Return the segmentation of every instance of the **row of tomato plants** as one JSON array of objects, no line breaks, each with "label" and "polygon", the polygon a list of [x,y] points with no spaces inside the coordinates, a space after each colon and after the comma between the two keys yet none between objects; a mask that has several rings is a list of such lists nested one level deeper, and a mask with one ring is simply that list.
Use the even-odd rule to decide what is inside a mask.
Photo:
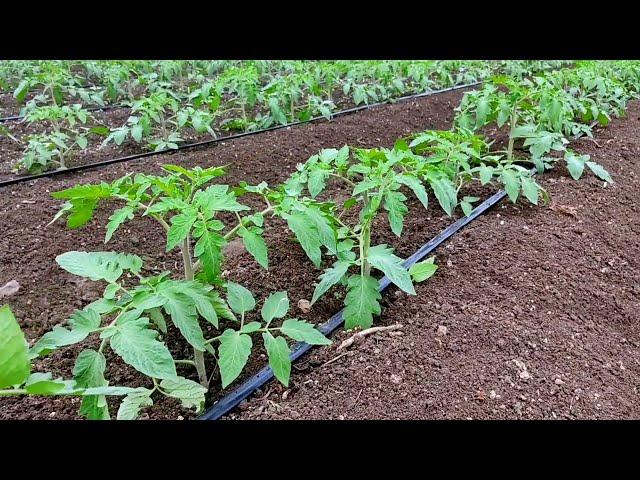
[{"label": "row of tomato plants", "polygon": [[[512,61],[491,63],[475,61],[371,61],[306,62],[300,61],[260,62],[228,63],[216,64],[211,76],[200,73],[178,78],[185,81],[187,88],[184,92],[163,75],[152,80],[145,76],[133,76],[135,80],[145,79],[144,95],[130,99],[131,114],[123,125],[112,128],[100,124],[82,103],[65,104],[64,99],[70,96],[85,95],[84,100],[90,100],[88,93],[73,82],[64,83],[55,75],[39,75],[31,78],[29,86],[40,86],[43,90],[26,104],[23,110],[25,122],[44,126],[41,132],[18,139],[4,126],[0,131],[24,147],[22,156],[15,166],[36,173],[57,167],[66,168],[67,160],[88,147],[90,136],[103,137],[102,146],[134,142],[146,149],[158,151],[177,148],[187,135],[210,135],[215,138],[223,131],[249,131],[306,120],[318,116],[329,118],[336,110],[336,94],[354,105],[387,100],[407,94],[448,87],[480,80],[497,71],[507,72],[513,79],[542,69],[557,66],[562,62],[534,62]],[[23,101],[28,88],[23,81],[13,94]],[[182,71],[176,65],[169,72]],[[126,72],[129,67],[121,64],[121,71]]]},{"label": "row of tomato plants", "polygon": [[[168,271],[156,276],[142,276],[143,262],[137,255],[111,252],[68,252],[55,258],[60,267],[73,274],[106,283],[103,297],[73,313],[66,327],[57,326],[29,348],[8,306],[0,310],[0,395],[81,395],[80,413],[90,419],[110,418],[106,396],[123,396],[116,418],[135,418],[142,409],[152,405],[155,394],[181,399],[183,405],[201,411],[213,375],[219,372],[224,389],[242,373],[259,333],[276,378],[287,386],[291,369],[289,339],[320,345],[331,343],[311,324],[288,316],[289,302],[286,291],[271,293],[257,315],[255,298],[247,288],[223,278],[224,244],[239,236],[248,252],[265,269],[270,264],[263,232],[272,216],[282,218],[316,268],[320,267],[323,255],[332,258],[332,264],[320,275],[311,303],[316,302],[335,285],[345,287],[345,329],[368,328],[381,310],[377,274],[384,274],[401,290],[414,296],[414,282],[424,281],[438,270],[433,257],[405,270],[389,245],[371,245],[375,218],[385,214],[392,232],[400,237],[408,210],[406,193],[411,191],[426,208],[430,191],[448,216],[459,206],[467,216],[479,198],[459,197],[463,187],[473,182],[502,184],[513,203],[522,197],[536,205],[546,194],[525,165],[532,164],[543,172],[563,157],[572,176],[579,179],[586,165],[598,177],[611,183],[609,174],[586,155],[577,155],[566,147],[570,137],[591,134],[590,125],[623,113],[627,101],[637,96],[640,85],[640,64],[625,62],[614,64],[586,63],[569,72],[552,72],[521,83],[498,77],[479,91],[466,93],[458,109],[454,127],[448,131],[427,131],[397,141],[392,148],[355,148],[325,149],[310,158],[280,186],[208,184],[225,172],[221,167],[187,169],[166,164],[163,175],[130,174],[111,183],[81,185],[52,194],[66,202],[54,219],[66,217],[68,227],[77,228],[89,222],[101,200],[121,201],[122,206],[113,212],[106,227],[106,243],[123,223],[145,216],[155,219],[166,230],[166,250],[180,249],[183,261],[183,278],[175,280]],[[101,338],[99,349],[86,348],[78,355],[71,380],[53,379],[51,373],[31,373],[31,361],[59,348],[80,343],[92,335]],[[148,378],[148,387],[110,386],[105,376],[107,348]],[[486,139],[474,132],[490,123],[510,128],[508,147],[503,151],[492,151]],[[166,332],[175,328],[193,349],[192,358],[174,360],[166,343]],[[326,189],[332,180],[345,183],[351,191],[351,198],[337,204]],[[238,200],[245,195],[257,195],[265,203],[262,211],[252,211]],[[176,365],[192,366],[197,373],[198,382],[177,375]],[[208,367],[207,353],[215,363],[213,371]]]}]

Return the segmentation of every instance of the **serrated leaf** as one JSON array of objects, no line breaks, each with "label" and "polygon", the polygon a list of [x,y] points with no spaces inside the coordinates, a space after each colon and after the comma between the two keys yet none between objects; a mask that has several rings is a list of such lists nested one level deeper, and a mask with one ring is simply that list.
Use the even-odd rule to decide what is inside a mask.
[{"label": "serrated leaf", "polygon": [[285,335],[297,341],[305,342],[312,345],[329,345],[333,343],[311,324],[301,320],[295,319],[288,319],[283,322],[280,331]]},{"label": "serrated leaf", "polygon": [[373,266],[383,272],[389,279],[394,284],[407,293],[415,295],[415,291],[409,273],[402,265],[402,259],[394,255],[392,248],[388,248],[384,243],[370,248],[367,257],[368,262]]},{"label": "serrated leaf", "polygon": [[249,335],[239,333],[231,329],[226,329],[220,338],[219,353],[219,364],[223,388],[225,388],[235,380],[239,376],[247,362],[252,348],[252,341]]},{"label": "serrated leaf", "polygon": [[403,227],[403,221],[405,214],[409,211],[404,202],[407,198],[400,191],[389,191],[385,194],[384,201],[384,207],[386,211],[387,209],[389,222],[392,232],[400,238]]},{"label": "serrated leaf", "polygon": [[5,388],[14,385],[19,385],[23,384],[29,375],[31,367],[27,354],[28,350],[28,346],[24,335],[10,309],[8,305],[0,307],[0,388]]},{"label": "serrated leaf", "polygon": [[310,172],[308,176],[308,189],[310,194],[313,199],[325,188],[326,184],[326,180],[329,176],[329,172],[324,170],[319,169],[315,169]]},{"label": "serrated leaf", "polygon": [[381,312],[379,301],[382,297],[378,291],[379,284],[377,280],[371,276],[353,275],[348,279],[347,288],[348,292],[345,298],[345,308],[343,314],[345,321],[345,328],[349,330],[359,326],[362,328],[369,328],[373,322],[373,315],[379,315]]},{"label": "serrated leaf", "polygon": [[289,228],[295,235],[303,249],[316,267],[319,267],[321,262],[321,243],[319,234],[313,224],[306,215],[299,213],[285,216]]},{"label": "serrated leaf", "polygon": [[304,211],[304,215],[310,220],[318,233],[321,244],[325,246],[330,252],[336,252],[336,234],[328,219],[324,216],[319,208],[314,206],[308,206]]},{"label": "serrated leaf", "polygon": [[485,165],[486,164],[482,164],[479,168],[479,177],[482,185],[485,185],[490,182],[493,176],[493,168]]},{"label": "serrated leaf", "polygon": [[520,179],[513,171],[509,170],[504,170],[500,177],[504,185],[505,190],[507,193],[511,201],[515,203],[519,195],[520,189]]},{"label": "serrated leaf", "polygon": [[171,217],[171,225],[167,233],[167,239],[166,252],[170,251],[186,238],[197,218],[197,213],[191,209],[185,212]]},{"label": "serrated leaf", "polygon": [[610,175],[605,168],[595,162],[587,161],[586,164],[595,175],[599,178],[609,183],[614,183]]},{"label": "serrated leaf", "polygon": [[255,321],[245,324],[240,330],[241,333],[252,333],[260,329],[262,326],[260,322]]},{"label": "serrated leaf", "polygon": [[25,388],[28,394],[35,395],[54,395],[65,390],[72,391],[73,382],[67,381],[60,379],[52,380],[52,373],[32,373],[26,381]]},{"label": "serrated leaf", "polygon": [[206,296],[206,291],[197,291],[197,282],[177,281],[168,281],[161,284],[158,288],[158,294],[165,298],[166,300],[162,307],[170,317],[174,325],[178,328],[185,340],[196,349],[200,351],[205,350],[203,333],[198,320],[197,307],[198,302],[202,302],[208,305],[208,310],[205,305],[205,311],[209,317],[214,316],[217,324],[217,317],[213,308],[206,297],[203,299],[198,297]]},{"label": "serrated leaf", "polygon": [[273,371],[275,376],[283,385],[288,387],[291,369],[290,350],[284,337],[279,337],[275,338],[270,332],[263,332],[262,336],[269,360],[269,364]]},{"label": "serrated leaf", "polygon": [[[106,365],[106,359],[102,353],[91,349],[85,349],[77,357],[73,371],[73,375],[77,386],[82,388],[107,386],[108,384],[104,376]],[[90,420],[102,420],[110,418],[108,406],[105,395],[92,395],[83,397],[79,413],[86,418]]]},{"label": "serrated leaf", "polygon": [[141,409],[153,405],[153,401],[151,398],[151,390],[144,388],[140,388],[135,391],[127,395],[120,404],[117,414],[117,420],[133,420],[137,419]]},{"label": "serrated leaf", "polygon": [[243,240],[243,243],[246,249],[263,268],[268,269],[268,253],[266,244],[262,236],[246,228],[240,228],[239,233]]},{"label": "serrated leaf", "polygon": [[148,318],[139,318],[134,320],[118,325],[116,333],[110,337],[110,346],[125,362],[147,376],[164,379],[177,377],[174,361],[167,347],[156,339],[158,333],[148,328]]},{"label": "serrated leaf", "polygon": [[454,209],[457,204],[457,193],[455,188],[448,179],[440,178],[437,178],[428,180],[440,205],[445,212],[450,216],[452,215]]},{"label": "serrated leaf", "polygon": [[67,252],[56,257],[56,261],[61,268],[73,274],[95,280],[105,280],[110,283],[115,283],[122,274],[124,270],[129,270],[138,274],[142,266],[142,262],[141,258],[135,255],[112,252],[91,252],[73,251]]},{"label": "serrated leaf", "polygon": [[570,174],[574,180],[578,180],[582,175],[584,168],[585,162],[588,156],[582,155],[576,155],[572,152],[566,152],[565,159],[567,164],[567,168]]},{"label": "serrated leaf", "polygon": [[56,326],[50,331],[44,334],[29,350],[29,358],[33,359],[39,356],[48,354],[50,352],[58,348],[78,343],[84,340],[89,335],[89,331],[82,329],[77,329],[69,330],[60,326]]},{"label": "serrated leaf", "polygon": [[106,243],[111,239],[113,234],[119,227],[121,225],[128,220],[133,219],[134,215],[134,208],[131,206],[125,206],[125,207],[118,209],[109,217],[109,221],[106,226],[106,231],[105,238],[104,242]]},{"label": "serrated leaf", "polygon": [[341,261],[337,261],[332,267],[327,269],[320,277],[321,280],[315,288],[311,302],[311,306],[330,288],[341,280],[347,272],[351,264],[350,262]]},{"label": "serrated leaf", "polygon": [[236,212],[245,210],[249,210],[249,207],[239,204],[233,192],[229,192],[229,185],[212,185],[206,189],[198,192],[194,197],[194,202],[203,212],[220,211],[229,211]]},{"label": "serrated leaf", "polygon": [[252,310],[255,308],[255,300],[251,292],[242,285],[229,281],[227,284],[227,301],[232,310],[238,314],[242,314]]},{"label": "serrated leaf", "polygon": [[203,410],[205,401],[205,394],[207,393],[207,389],[200,384],[182,377],[178,377],[173,379],[165,379],[160,382],[160,387],[168,396],[179,399],[185,408],[195,408],[197,414]]},{"label": "serrated leaf", "polygon": [[205,227],[201,232],[194,248],[194,255],[200,260],[200,264],[207,280],[211,283],[218,281],[223,259],[222,253],[222,249],[226,242],[222,236]]},{"label": "serrated leaf", "polygon": [[415,282],[421,282],[429,278],[434,275],[439,266],[434,263],[435,257],[431,257],[424,261],[416,263],[410,267],[409,272],[411,276]]},{"label": "serrated leaf", "polygon": [[539,196],[540,188],[536,182],[531,177],[525,176],[521,176],[521,184],[522,190],[526,198],[532,203],[537,205]]},{"label": "serrated leaf", "polygon": [[426,210],[428,207],[428,197],[426,189],[420,180],[414,177],[404,174],[396,177],[396,180],[400,183],[405,185],[409,187],[413,192],[422,204]]},{"label": "serrated leaf", "polygon": [[281,318],[285,316],[289,309],[289,299],[286,291],[281,291],[270,294],[265,301],[261,310],[261,315],[264,321],[268,324],[275,318]]}]

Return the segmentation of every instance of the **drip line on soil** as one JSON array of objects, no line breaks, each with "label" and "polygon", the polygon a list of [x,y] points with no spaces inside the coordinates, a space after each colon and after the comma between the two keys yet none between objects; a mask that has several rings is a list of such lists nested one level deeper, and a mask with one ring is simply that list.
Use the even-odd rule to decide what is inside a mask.
[{"label": "drip line on soil", "polygon": [[[274,378],[273,370],[267,365],[231,392],[226,395],[199,417],[198,420],[216,420],[228,413],[240,403],[268,381]],[[506,197],[506,193],[503,189],[499,191],[477,206],[468,217],[463,217],[449,226],[421,247],[403,262],[403,266],[407,269],[422,259],[468,224],[477,218]],[[317,328],[325,335],[328,336],[344,323],[343,309]],[[299,342],[293,346],[290,358],[293,362],[314,347],[310,344]],[[378,291],[383,292],[392,282],[385,276],[380,280]]]},{"label": "drip line on soil", "polygon": [[[0,181],[0,188],[34,180],[64,174],[77,172],[107,166],[112,164],[124,162],[156,155],[184,150],[213,144],[282,129],[290,127],[322,120],[328,120],[323,115],[302,121],[298,121],[284,125],[279,125],[260,130],[245,132],[179,146],[177,149],[167,149],[150,152],[146,152],[118,158],[82,165],[26,176]],[[329,119],[393,103],[406,101],[418,98],[440,94],[481,85],[483,81],[455,86],[392,99],[377,103],[359,106],[333,113]]]}]

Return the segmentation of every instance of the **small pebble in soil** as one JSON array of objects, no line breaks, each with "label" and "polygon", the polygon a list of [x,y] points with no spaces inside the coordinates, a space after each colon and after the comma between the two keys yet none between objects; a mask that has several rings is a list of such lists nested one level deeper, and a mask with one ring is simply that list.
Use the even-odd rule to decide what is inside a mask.
[{"label": "small pebble in soil", "polygon": [[554,383],[557,385],[563,385],[566,383],[560,378],[556,378]]},{"label": "small pebble in soil", "polygon": [[439,325],[437,329],[437,334],[440,336],[446,336],[448,332],[448,328],[446,326],[440,325]]},{"label": "small pebble in soil", "polygon": [[398,375],[394,374],[393,373],[390,377],[391,382],[396,384],[400,384],[402,381],[402,377]]}]

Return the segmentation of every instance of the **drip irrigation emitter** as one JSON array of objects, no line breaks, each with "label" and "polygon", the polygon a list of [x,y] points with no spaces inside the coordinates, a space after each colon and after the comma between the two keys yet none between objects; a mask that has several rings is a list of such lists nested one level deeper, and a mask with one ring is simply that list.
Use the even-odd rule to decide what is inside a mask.
[{"label": "drip irrigation emitter", "polygon": [[[197,419],[202,420],[216,420],[228,413],[259,388],[275,377],[271,367],[266,366],[217,402]],[[506,191],[500,190],[476,207],[469,216],[460,218],[421,247],[403,262],[403,266],[407,269],[428,255],[440,245],[449,239],[460,230],[506,197]],[[317,328],[327,337],[344,323],[343,309]],[[313,348],[310,344],[299,342],[293,346],[290,358],[293,362]],[[380,280],[378,289],[381,293],[391,284],[390,280],[385,276]]]},{"label": "drip irrigation emitter", "polygon": [[[134,154],[129,156],[106,160],[98,162],[45,172],[38,174],[13,178],[8,180],[0,181],[0,188],[34,180],[58,175],[78,172],[142,158],[215,144],[240,138],[264,133],[327,119],[323,116],[318,116],[307,120],[294,122],[283,125],[278,125],[264,129],[240,133],[203,141],[182,145],[175,149],[166,149],[157,151]],[[392,103],[396,103],[424,97],[436,95],[467,88],[471,88],[480,85],[482,81],[472,83],[400,97],[372,104],[363,105],[336,112],[331,115],[329,120],[342,116]]]}]

